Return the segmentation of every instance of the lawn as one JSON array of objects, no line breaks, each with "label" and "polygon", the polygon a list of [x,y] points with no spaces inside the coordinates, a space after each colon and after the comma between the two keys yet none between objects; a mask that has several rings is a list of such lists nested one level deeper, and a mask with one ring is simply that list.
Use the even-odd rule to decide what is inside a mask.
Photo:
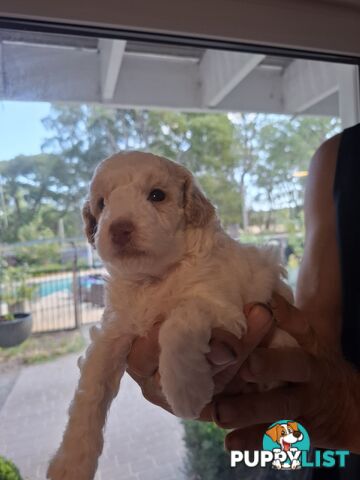
[{"label": "lawn", "polygon": [[83,336],[79,330],[72,331],[41,334],[34,334],[19,346],[10,348],[0,348],[0,366],[5,364],[9,365],[33,364],[48,361],[69,353],[80,352],[85,346],[85,341]]}]

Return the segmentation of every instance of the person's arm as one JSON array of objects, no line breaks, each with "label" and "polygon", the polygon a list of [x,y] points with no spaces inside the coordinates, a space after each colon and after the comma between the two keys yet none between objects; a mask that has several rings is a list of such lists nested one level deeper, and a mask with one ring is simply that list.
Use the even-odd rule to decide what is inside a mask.
[{"label": "person's arm", "polygon": [[360,413],[359,409],[360,395],[360,374],[343,360],[339,347],[341,329],[341,275],[336,230],[336,215],[333,191],[339,145],[341,136],[337,135],[323,144],[318,150],[311,161],[305,199],[305,215],[306,231],[305,250],[299,274],[296,293],[296,308],[288,304],[284,299],[276,298],[273,302],[273,311],[279,326],[297,338],[303,349],[258,349],[239,373],[240,379],[262,383],[281,381],[292,383],[290,387],[285,386],[262,394],[241,395],[229,397],[224,395],[214,406],[214,414],[218,424],[228,428],[238,428],[227,435],[227,447],[234,449],[249,449],[259,446],[265,425],[279,418],[301,418],[310,428],[314,445],[332,448],[345,448],[360,454]]},{"label": "person's arm", "polygon": [[319,335],[336,344],[339,342],[341,325],[341,281],[338,248],[336,234],[336,215],[333,194],[333,187],[336,169],[337,157],[341,135],[337,135],[324,143],[315,154],[310,165],[306,188],[304,209],[306,233],[304,255],[301,263],[296,290],[296,305],[302,312],[307,313],[316,323],[315,327]]}]

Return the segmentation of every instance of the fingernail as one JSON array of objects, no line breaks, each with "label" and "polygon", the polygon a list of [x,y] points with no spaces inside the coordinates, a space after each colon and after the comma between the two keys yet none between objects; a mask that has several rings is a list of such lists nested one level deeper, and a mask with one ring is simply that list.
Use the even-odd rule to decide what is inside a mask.
[{"label": "fingernail", "polygon": [[250,303],[246,304],[243,308],[243,311],[246,317],[248,317],[253,308],[258,304],[255,303]]},{"label": "fingernail", "polygon": [[222,342],[210,342],[210,346],[211,350],[207,357],[210,362],[215,365],[220,366],[226,365],[232,363],[236,360],[237,356],[236,352],[228,345]]},{"label": "fingernail", "polygon": [[256,375],[260,374],[262,372],[264,365],[263,359],[261,357],[258,353],[252,353],[248,359],[247,365],[251,374]]}]

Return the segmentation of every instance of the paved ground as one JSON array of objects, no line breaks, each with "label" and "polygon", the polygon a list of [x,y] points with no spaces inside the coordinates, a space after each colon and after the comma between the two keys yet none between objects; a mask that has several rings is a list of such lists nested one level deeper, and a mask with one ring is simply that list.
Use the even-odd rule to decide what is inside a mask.
[{"label": "paved ground", "polygon": [[[13,387],[0,411],[0,454],[11,458],[19,467],[26,480],[44,480],[47,462],[59,443],[66,419],[66,411],[74,390],[78,374],[76,364],[78,354],[67,356],[46,364],[24,367],[15,378]],[[184,480],[183,467],[184,448],[182,441],[182,427],[175,417],[151,405],[143,399],[137,386],[127,375],[123,382],[121,392],[113,404],[105,437],[105,446],[96,480]]]}]

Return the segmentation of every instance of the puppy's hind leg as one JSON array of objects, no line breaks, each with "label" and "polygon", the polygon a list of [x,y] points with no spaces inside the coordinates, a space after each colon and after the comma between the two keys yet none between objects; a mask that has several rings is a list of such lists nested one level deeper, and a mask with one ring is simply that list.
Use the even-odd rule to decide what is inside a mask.
[{"label": "puppy's hind leg", "polygon": [[61,445],[51,462],[46,477],[52,480],[92,480],[95,474],[99,457],[103,447],[103,429],[109,407],[119,388],[120,380],[126,368],[126,359],[131,347],[133,335],[122,333],[119,327],[119,320],[112,314],[104,313],[104,321],[101,327],[92,331],[92,341],[86,352],[85,358],[80,363],[81,375],[75,395],[69,409],[69,418]]}]

